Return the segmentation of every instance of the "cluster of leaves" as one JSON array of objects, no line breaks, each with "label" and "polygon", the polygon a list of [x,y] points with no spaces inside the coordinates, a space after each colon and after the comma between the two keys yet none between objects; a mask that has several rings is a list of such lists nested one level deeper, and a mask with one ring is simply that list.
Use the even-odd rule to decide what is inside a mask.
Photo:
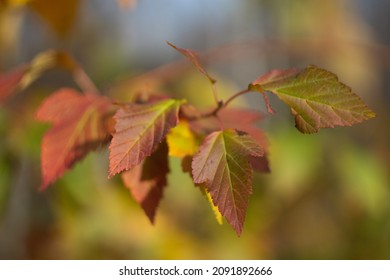
[{"label": "cluster of leaves", "polygon": [[262,94],[269,113],[273,112],[266,94],[274,94],[290,107],[295,119],[296,128],[303,133],[316,133],[322,128],[353,125],[376,116],[351,89],[339,81],[333,73],[315,66],[309,66],[303,69],[274,70],[251,82],[247,88],[233,95],[225,101],[219,99],[215,79],[208,74],[194,51],[168,44],[183,55],[211,82],[216,106],[206,111],[200,110],[183,100],[176,100],[159,94],[136,95],[131,103],[122,103],[103,95],[98,91],[81,67],[66,53],[51,51],[38,55],[32,62],[0,75],[0,102],[4,102],[20,89],[24,89],[49,68],[61,66],[72,73],[82,92],[69,88],[61,88],[46,98],[36,112],[38,121],[49,122],[52,126],[43,137],[41,157],[42,183],[40,189],[44,190],[89,153],[104,145],[109,144],[109,165],[108,178],[120,174],[124,183],[152,222],[166,186],[169,171],[168,156],[182,157],[183,172],[188,172],[195,184],[208,198],[219,219],[223,216],[239,235],[242,231],[249,199],[252,192],[253,172],[269,172],[267,156],[267,140],[263,132],[255,125],[263,116],[257,111],[226,108],[234,99],[252,91]]}]

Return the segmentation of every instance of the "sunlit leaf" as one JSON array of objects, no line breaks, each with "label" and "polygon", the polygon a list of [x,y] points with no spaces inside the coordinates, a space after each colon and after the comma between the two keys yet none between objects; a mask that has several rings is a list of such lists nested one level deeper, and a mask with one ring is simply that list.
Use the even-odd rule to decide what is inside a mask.
[{"label": "sunlit leaf", "polygon": [[163,196],[163,190],[167,183],[167,176],[169,172],[168,161],[168,148],[165,141],[160,144],[155,152],[150,156],[144,159],[141,163],[130,170],[122,173],[122,178],[126,186],[130,191],[135,200],[139,203],[152,223],[153,223],[158,205]]},{"label": "sunlit leaf", "polygon": [[326,70],[313,66],[309,66],[302,70],[293,69],[285,70],[274,70],[260,77],[250,84],[248,88],[257,90],[264,94],[265,91],[270,92],[276,95],[283,101],[290,106],[295,117],[296,126],[298,130],[304,133],[313,133],[318,132],[320,128],[325,128],[339,126],[350,126],[368,119],[375,117],[375,113],[369,109],[361,99],[357,95],[353,93],[349,87],[339,81],[336,75]]},{"label": "sunlit leaf", "polygon": [[183,101],[169,99],[149,104],[138,105],[138,104],[129,105],[118,110],[115,116],[116,121],[115,130],[110,146],[110,160],[109,177],[126,170],[128,170],[141,163],[144,159],[152,154],[159,144],[166,136],[168,132],[172,127],[176,126],[179,120],[178,116],[179,108]]},{"label": "sunlit leaf", "polygon": [[71,89],[61,89],[50,96],[45,100],[36,113],[37,120],[53,123],[53,127],[43,136],[41,158],[42,179],[41,190],[43,190],[61,176],[78,161],[82,159],[87,153],[96,149],[109,138],[109,132],[106,126],[105,119],[112,103],[107,98],[90,94],[81,95],[77,92]]},{"label": "sunlit leaf", "polygon": [[254,156],[259,157],[263,156],[263,150],[252,138],[246,135],[239,135],[235,130],[226,130],[214,132],[207,136],[200,147],[199,152],[193,157],[192,168],[193,179],[195,183],[200,184],[204,183],[206,188],[210,193],[214,203],[222,214],[239,235],[241,234],[248,204],[249,197],[252,193],[252,183],[253,171],[249,161],[249,156]]}]

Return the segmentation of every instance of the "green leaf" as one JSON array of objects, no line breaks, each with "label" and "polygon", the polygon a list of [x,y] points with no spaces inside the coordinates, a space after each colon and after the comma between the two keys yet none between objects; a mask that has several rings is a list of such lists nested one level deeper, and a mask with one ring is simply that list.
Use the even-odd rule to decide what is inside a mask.
[{"label": "green leaf", "polygon": [[178,115],[179,109],[182,101],[168,99],[161,101],[155,102],[151,104],[132,104],[118,110],[114,117],[116,119],[115,132],[109,148],[110,150],[110,159],[109,177],[126,170],[129,170],[140,163],[147,157],[151,155],[166,136],[168,132],[172,127],[176,126],[179,120]]},{"label": "green leaf", "polygon": [[283,101],[290,106],[295,119],[297,129],[303,133],[313,133],[318,132],[321,128],[325,128],[339,126],[350,126],[368,119],[375,117],[375,113],[367,107],[360,97],[353,93],[349,87],[339,81],[336,75],[326,70],[313,66],[309,66],[302,70],[295,69],[281,70],[274,70],[260,77],[249,85],[249,89],[254,89],[264,94],[266,90],[276,95]]},{"label": "green leaf", "polygon": [[206,137],[201,145],[198,153],[193,157],[192,168],[193,179],[196,184],[204,184],[206,189],[210,194],[214,203],[230,225],[234,228],[238,235],[241,234],[248,204],[249,197],[252,193],[252,185],[253,171],[249,159],[252,156],[259,157],[263,156],[263,150],[252,138],[247,135],[240,135],[234,130],[228,129],[228,130],[213,132]]}]

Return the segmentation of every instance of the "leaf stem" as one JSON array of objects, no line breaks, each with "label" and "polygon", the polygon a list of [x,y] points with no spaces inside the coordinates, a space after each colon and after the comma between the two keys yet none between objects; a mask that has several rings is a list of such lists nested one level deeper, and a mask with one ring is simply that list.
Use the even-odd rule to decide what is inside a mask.
[{"label": "leaf stem", "polygon": [[246,89],[244,90],[243,90],[233,95],[228,99],[226,101],[223,105],[222,108],[219,109],[221,109],[225,107],[231,102],[238,97],[251,91],[252,90]]},{"label": "leaf stem", "polygon": [[217,107],[212,110],[213,111],[208,112],[195,116],[185,116],[187,120],[192,121],[198,120],[199,119],[206,118],[214,116],[217,116],[218,112],[224,108],[235,99],[240,96],[250,92],[252,91],[249,89],[245,89],[233,95],[229,98],[225,102],[222,100],[217,101]]},{"label": "leaf stem", "polygon": [[92,93],[90,94],[100,95],[100,93],[96,86],[87,74],[82,67],[76,64],[77,65],[73,70],[73,77],[75,81],[81,89],[85,92]]}]

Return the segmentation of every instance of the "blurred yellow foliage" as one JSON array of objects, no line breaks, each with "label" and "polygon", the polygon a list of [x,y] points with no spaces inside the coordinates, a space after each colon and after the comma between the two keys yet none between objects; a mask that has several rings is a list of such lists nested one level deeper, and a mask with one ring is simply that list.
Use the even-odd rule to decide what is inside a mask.
[{"label": "blurred yellow foliage", "polygon": [[67,36],[71,29],[76,18],[79,8],[81,0],[59,0],[55,1],[49,0],[8,0],[4,2],[4,8],[16,8],[24,6],[28,7],[41,17],[54,31],[58,36],[63,37]]},{"label": "blurred yellow foliage", "polygon": [[8,1],[4,1],[7,6],[10,7],[15,7],[22,6],[28,3],[29,2],[31,2],[31,0],[6,0]]},{"label": "blurred yellow foliage", "polygon": [[181,158],[185,156],[189,156],[195,154],[198,149],[199,143],[195,136],[191,131],[187,122],[183,120],[180,120],[179,124],[175,127],[171,129],[171,130],[167,136],[167,141],[169,148],[169,155],[172,156]]},{"label": "blurred yellow foliage", "polygon": [[[80,0],[59,0],[55,1],[49,0],[29,0],[28,6],[40,16],[60,37],[64,37],[68,34],[72,27],[77,15],[78,9],[80,4]],[[19,1],[24,1],[22,0],[16,0]]]}]

